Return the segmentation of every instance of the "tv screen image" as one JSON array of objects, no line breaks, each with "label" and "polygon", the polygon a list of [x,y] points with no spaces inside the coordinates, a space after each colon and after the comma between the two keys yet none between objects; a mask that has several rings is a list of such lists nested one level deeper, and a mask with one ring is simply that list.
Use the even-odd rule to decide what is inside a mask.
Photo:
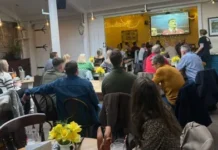
[{"label": "tv screen image", "polygon": [[163,36],[172,35],[177,35],[188,34],[190,33],[189,22],[189,16],[188,12],[182,12],[182,13],[164,14],[159,15],[151,16],[151,36],[160,36],[165,35]]}]

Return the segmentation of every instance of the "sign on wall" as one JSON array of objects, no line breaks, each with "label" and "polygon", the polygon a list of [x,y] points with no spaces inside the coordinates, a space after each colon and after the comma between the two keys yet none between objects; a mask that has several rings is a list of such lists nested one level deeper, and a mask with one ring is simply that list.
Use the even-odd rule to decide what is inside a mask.
[{"label": "sign on wall", "polygon": [[122,38],[122,42],[137,42],[138,40],[138,30],[124,30],[126,31],[122,31],[121,34]]}]

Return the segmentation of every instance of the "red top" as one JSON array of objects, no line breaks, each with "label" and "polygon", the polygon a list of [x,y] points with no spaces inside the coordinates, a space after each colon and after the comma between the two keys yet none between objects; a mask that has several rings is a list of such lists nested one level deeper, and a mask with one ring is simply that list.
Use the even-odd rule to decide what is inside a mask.
[{"label": "red top", "polygon": [[[152,58],[157,54],[153,53],[147,57],[148,58],[144,60],[143,64],[144,68],[143,66],[144,70],[144,72],[150,73],[154,73],[152,74],[156,73],[156,69],[152,66]],[[165,64],[168,64],[169,66],[169,63],[167,59],[165,59]]]}]

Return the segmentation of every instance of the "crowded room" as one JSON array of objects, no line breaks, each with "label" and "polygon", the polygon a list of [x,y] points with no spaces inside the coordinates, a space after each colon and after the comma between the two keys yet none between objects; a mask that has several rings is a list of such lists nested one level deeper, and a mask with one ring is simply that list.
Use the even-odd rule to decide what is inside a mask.
[{"label": "crowded room", "polygon": [[218,150],[218,14],[218,0],[212,0],[106,0],[0,0],[0,150]]}]

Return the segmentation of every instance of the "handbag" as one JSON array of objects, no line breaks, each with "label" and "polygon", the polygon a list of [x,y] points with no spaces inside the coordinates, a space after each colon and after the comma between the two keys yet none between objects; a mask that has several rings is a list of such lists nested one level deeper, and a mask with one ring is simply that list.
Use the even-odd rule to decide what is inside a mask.
[{"label": "handbag", "polygon": [[208,127],[199,124],[195,122],[191,122],[187,124],[184,129],[181,136],[180,137],[180,146],[181,150],[214,150],[214,142],[213,138],[211,134],[207,128]]}]

